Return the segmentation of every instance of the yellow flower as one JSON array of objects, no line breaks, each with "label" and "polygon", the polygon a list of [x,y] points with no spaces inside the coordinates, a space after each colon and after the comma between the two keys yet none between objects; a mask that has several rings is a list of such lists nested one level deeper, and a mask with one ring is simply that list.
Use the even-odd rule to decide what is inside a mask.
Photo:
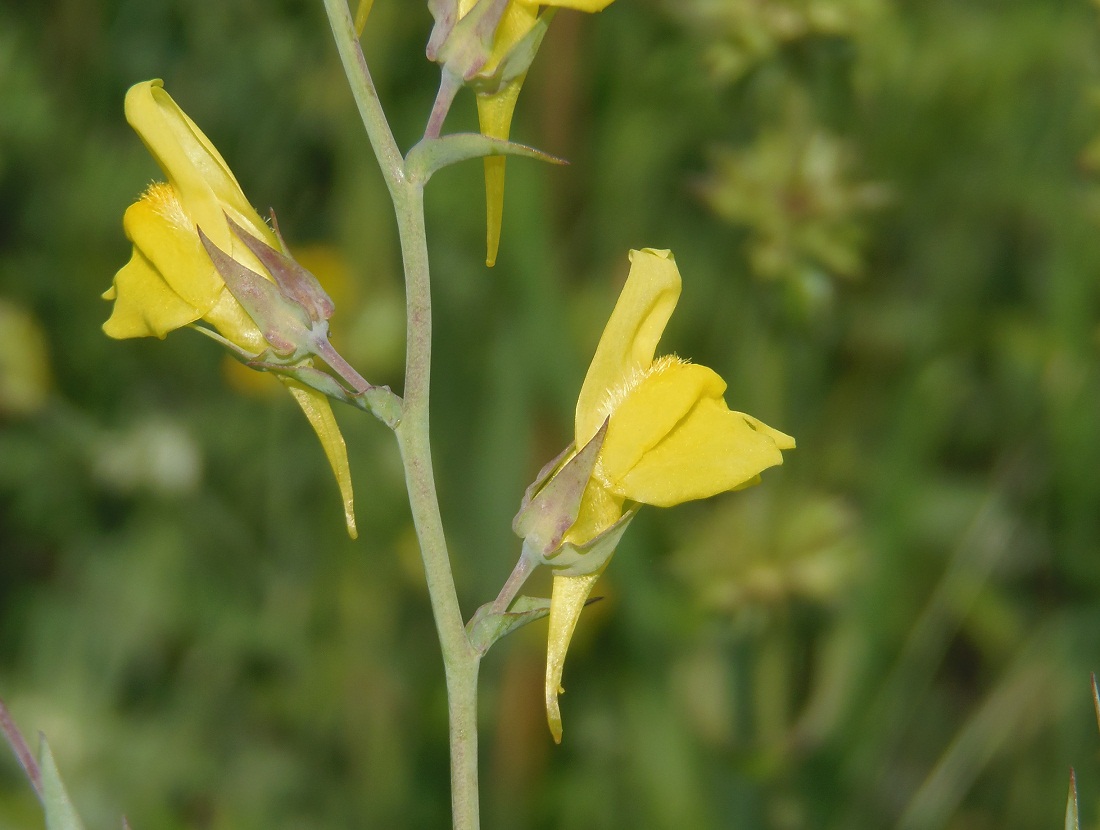
[{"label": "yellow flower", "polygon": [[[794,449],[794,439],[741,412],[730,411],[722,397],[727,384],[711,369],[670,356],[654,358],[655,349],[680,295],[681,279],[671,252],[646,249],[629,253],[633,266],[599,343],[578,398],[575,421],[575,447],[584,447],[607,421],[607,428],[591,478],[585,488],[577,518],[564,537],[565,543],[579,548],[620,521],[626,501],[666,507],[755,484],[764,469],[782,463],[781,450]],[[555,575],[551,602],[545,694],[549,725],[556,741],[562,737],[558,699],[565,654],[581,611],[607,560],[593,574]]]},{"label": "yellow flower", "polygon": [[[270,348],[259,328],[229,291],[198,236],[198,227],[219,250],[253,271],[270,278],[266,269],[228,225],[227,216],[252,235],[279,251],[283,246],[250,205],[224,159],[198,127],[163,89],[160,79],[134,85],[126,94],[125,115],[169,180],[165,183],[153,183],[126,212],[123,221],[126,237],[134,244],[131,260],[115,274],[113,285],[102,297],[114,301],[113,313],[103,326],[106,335],[117,339],[148,336],[165,337],[168,332],[201,320],[243,351],[258,355]],[[279,376],[316,431],[339,484],[349,535],[356,537],[352,489],[345,444],[326,396],[290,378]]]},{"label": "yellow flower", "polygon": [[[539,23],[539,7],[568,8],[592,13],[602,11],[614,0],[551,0],[547,2],[532,2],[528,0],[511,0],[504,11],[494,36],[492,51],[485,66],[479,72],[479,77],[490,78],[496,76],[502,64]],[[478,91],[477,103],[481,133],[489,137],[505,140],[509,138],[512,115],[526,74],[526,69],[515,77],[498,79],[499,83],[488,84]],[[501,155],[484,158],[484,171],[486,188],[487,240],[487,266],[494,265],[499,244],[503,207],[505,160]],[[458,11],[460,19],[472,10],[479,0],[459,0]]]}]

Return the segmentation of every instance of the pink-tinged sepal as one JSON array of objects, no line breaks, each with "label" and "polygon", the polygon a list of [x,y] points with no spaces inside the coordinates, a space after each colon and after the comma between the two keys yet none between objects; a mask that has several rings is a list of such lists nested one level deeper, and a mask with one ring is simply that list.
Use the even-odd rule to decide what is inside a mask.
[{"label": "pink-tinged sepal", "polygon": [[[296,302],[304,309],[311,320],[315,323],[330,319],[335,311],[335,305],[315,276],[288,255],[275,249],[249,232],[226,214],[227,222],[236,235],[260,261],[272,276],[284,295]],[[273,210],[271,216],[273,227],[283,251],[289,251],[282,236]]]},{"label": "pink-tinged sepal", "polygon": [[557,464],[565,453],[541,471],[534,484],[526,492],[520,509],[513,521],[513,531],[524,540],[524,549],[541,558],[552,555],[561,545],[564,535],[575,522],[579,513],[582,497],[594,470],[606,433],[606,422],[587,444],[558,468]]},{"label": "pink-tinged sepal", "polygon": [[226,289],[241,306],[259,329],[274,354],[281,358],[294,360],[307,356],[311,351],[309,347],[313,332],[313,324],[306,309],[299,303],[284,294],[278,285],[235,260],[211,242],[202,229],[198,227],[198,235],[214,266],[225,283]]}]

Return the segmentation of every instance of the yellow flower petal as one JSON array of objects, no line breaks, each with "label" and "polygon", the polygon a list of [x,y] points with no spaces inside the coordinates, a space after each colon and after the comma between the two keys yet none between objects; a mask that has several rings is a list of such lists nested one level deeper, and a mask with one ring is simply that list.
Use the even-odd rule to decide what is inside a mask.
[{"label": "yellow flower petal", "polygon": [[373,5],[373,0],[360,0],[356,13],[354,23],[355,31],[357,37],[361,37],[365,28],[366,23]]},{"label": "yellow flower petal", "polygon": [[[493,267],[497,256],[503,213],[504,186],[506,164],[503,155],[483,158],[486,199],[487,249],[486,266]],[[476,96],[481,131],[484,135],[494,138],[505,139],[509,137],[512,117],[525,75],[506,84],[497,94]]]},{"label": "yellow flower petal", "polygon": [[623,384],[633,373],[643,371],[652,363],[656,347],[679,298],[681,287],[681,279],[670,251],[645,250],[629,252],[632,265],[626,282],[598,345],[578,398],[576,413],[576,445],[582,446],[593,437],[608,415],[609,393]]},{"label": "yellow flower petal", "polygon": [[315,390],[286,377],[278,377],[292,394],[316,432],[335,475],[342,497],[348,534],[353,539],[357,538],[352,485],[345,441],[333,414],[327,397]]},{"label": "yellow flower petal", "polygon": [[[229,226],[226,215],[272,248],[283,249],[278,239],[251,207],[222,157],[200,130],[155,80],[133,86],[126,97],[126,116],[170,181],[153,185],[124,215],[124,229],[135,246],[130,262],[116,274],[112,287],[102,296],[116,303],[103,329],[111,337],[165,336],[168,332],[201,318],[229,341],[251,353],[259,354],[269,347],[259,328],[229,291],[199,239],[198,228],[219,248],[248,269],[272,279],[255,255]],[[356,536],[352,488],[345,444],[326,396],[288,378],[280,377],[314,428],[335,475],[341,493],[349,535]]]},{"label": "yellow flower petal", "polygon": [[202,313],[182,299],[164,280],[160,273],[139,250],[135,249],[129,262],[117,272],[111,288],[101,296],[105,299],[114,301],[111,317],[103,324],[103,331],[112,338],[121,339],[136,337],[155,336],[163,339],[167,333],[195,321]]},{"label": "yellow flower petal", "polygon": [[702,398],[720,398],[726,387],[725,382],[712,370],[704,366],[684,363],[673,357],[662,357],[644,371],[636,373],[619,389],[611,390],[609,405],[612,411],[607,434],[600,454],[597,472],[612,486],[637,464],[642,457],[669,435]]},{"label": "yellow flower petal", "polygon": [[583,493],[577,518],[563,539],[564,542],[580,546],[585,544],[610,527],[621,517],[624,498],[611,492],[594,476],[589,481]]},{"label": "yellow flower petal", "polygon": [[742,413],[738,413],[760,432],[765,434],[772,438],[776,445],[781,450],[791,450],[796,448],[796,442],[794,438],[767,425],[755,417]]},{"label": "yellow flower petal", "polygon": [[223,337],[252,354],[259,354],[269,348],[269,344],[256,324],[232,294],[225,288],[214,307],[204,315],[203,320],[215,328]]},{"label": "yellow flower petal", "polygon": [[499,64],[512,50],[534,27],[537,21],[539,4],[531,4],[520,2],[513,2],[505,9],[494,35],[493,51],[486,64],[481,71],[481,75],[490,75],[495,71]]},{"label": "yellow flower petal", "polygon": [[561,681],[566,654],[580,614],[600,573],[581,576],[554,576],[549,618],[549,629],[545,684],[545,700],[549,727],[556,743],[561,743],[562,727],[558,697],[564,690],[561,686]]},{"label": "yellow flower petal", "polygon": [[224,221],[223,212],[228,212],[234,219],[273,246],[277,246],[273,234],[260,219],[245,197],[235,177],[221,155],[205,135],[164,90],[159,79],[133,85],[126,95],[125,105],[126,117],[172,184],[193,223],[201,227],[218,247],[228,251],[232,243],[231,235]]},{"label": "yellow flower petal", "polygon": [[[729,410],[722,398],[702,398],[685,418],[659,443],[644,454],[636,465],[621,478],[617,491],[632,500],[663,507],[712,496],[744,485],[768,467],[782,464],[782,454],[771,429],[761,430],[754,425],[755,419]],[[794,447],[792,439],[787,448]]]},{"label": "yellow flower petal", "polygon": [[129,207],[124,215],[123,224],[127,236],[177,295],[203,314],[215,305],[224,289],[224,283],[199,240],[196,231],[171,185],[161,183],[152,185],[138,201]]}]

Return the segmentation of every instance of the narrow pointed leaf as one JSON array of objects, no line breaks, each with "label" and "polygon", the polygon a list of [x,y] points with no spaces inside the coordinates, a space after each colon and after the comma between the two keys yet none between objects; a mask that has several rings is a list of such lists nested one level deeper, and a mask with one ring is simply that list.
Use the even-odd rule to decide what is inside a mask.
[{"label": "narrow pointed leaf", "polygon": [[424,139],[410,150],[407,161],[410,178],[419,182],[427,182],[434,173],[446,166],[481,157],[512,155],[560,165],[569,164],[565,160],[529,146],[476,133],[457,133],[438,138]]},{"label": "narrow pointed leaf", "polygon": [[470,642],[479,653],[484,654],[499,639],[527,624],[547,616],[550,611],[550,599],[520,596],[512,604],[507,612],[492,612],[492,603],[486,603],[477,610],[467,626]]},{"label": "narrow pointed leaf", "polygon": [[[492,612],[492,603],[486,603],[478,609],[466,627],[471,644],[483,655],[495,642],[523,626],[548,616],[550,612],[550,599],[520,595],[513,603],[506,613]],[[602,597],[587,598],[586,606],[600,601]]]},{"label": "narrow pointed leaf", "polygon": [[270,372],[296,380],[303,385],[319,392],[329,398],[353,405],[355,396],[339,384],[337,380],[330,375],[314,367],[307,365],[288,365],[275,361],[254,360],[245,362],[249,367],[259,371]]},{"label": "narrow pointed leaf", "polygon": [[39,761],[42,775],[43,793],[43,805],[45,813],[46,830],[84,830],[84,826],[73,806],[62,781],[46,739],[41,736]]},{"label": "narrow pointed leaf", "polygon": [[1071,767],[1065,819],[1065,830],[1079,830],[1078,801],[1075,775],[1075,771]]},{"label": "narrow pointed leaf", "polygon": [[1091,681],[1095,714],[1097,719],[1098,729],[1100,729],[1100,688],[1098,688],[1096,674],[1092,672]]}]

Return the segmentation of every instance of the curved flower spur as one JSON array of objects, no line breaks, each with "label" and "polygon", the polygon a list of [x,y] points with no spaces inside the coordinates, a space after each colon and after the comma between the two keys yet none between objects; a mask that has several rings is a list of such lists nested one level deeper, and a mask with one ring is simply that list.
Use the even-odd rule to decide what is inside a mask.
[{"label": "curved flower spur", "polygon": [[[426,135],[437,136],[455,95],[463,85],[475,89],[481,134],[491,138],[505,140],[509,138],[513,113],[526,75],[557,9],[565,8],[592,13],[604,10],[612,0],[428,0],[435,23],[426,51],[428,58],[442,66],[442,79]],[[487,230],[486,265],[492,267],[497,259],[502,221],[506,159],[500,156],[484,158]]]},{"label": "curved flower spur", "polygon": [[580,393],[576,410],[574,443],[544,469],[529,490],[512,527],[524,540],[520,569],[526,574],[538,563],[553,569],[545,690],[548,723],[556,742],[561,740],[562,728],[558,700],[565,656],[580,613],[633,516],[642,504],[666,507],[758,484],[762,470],[782,463],[782,450],[794,449],[794,439],[751,416],[729,409],[724,399],[726,384],[713,370],[669,355],[654,358],[656,347],[680,296],[681,278],[670,251],[647,249],[630,252],[631,271],[598,345]]},{"label": "curved flower spur", "polygon": [[[354,501],[345,443],[328,401],[332,397],[370,410],[388,423],[399,418],[397,398],[386,389],[368,384],[339,356],[328,341],[327,323],[334,306],[314,277],[288,256],[282,237],[266,225],[250,205],[225,161],[199,128],[164,91],[160,79],[134,85],[126,94],[126,116],[169,180],[152,184],[125,213],[123,227],[134,248],[130,261],[118,271],[104,297],[115,304],[103,328],[107,335],[118,339],[148,336],[164,337],[171,331],[188,325],[223,343],[234,356],[256,369],[273,371],[298,403],[317,434],[339,484],[349,536],[356,537]],[[318,358],[344,383],[316,366]]]}]

